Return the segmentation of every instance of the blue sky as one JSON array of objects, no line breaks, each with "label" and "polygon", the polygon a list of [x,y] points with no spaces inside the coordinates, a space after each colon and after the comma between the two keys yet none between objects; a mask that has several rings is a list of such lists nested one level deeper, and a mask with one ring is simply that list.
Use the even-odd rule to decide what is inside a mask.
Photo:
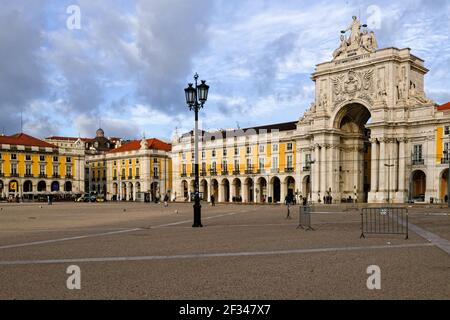
[{"label": "blue sky", "polygon": [[[176,127],[180,133],[191,129],[194,117],[185,105],[183,89],[197,71],[211,86],[209,100],[201,113],[202,125],[205,129],[241,127],[297,120],[313,100],[314,87],[310,77],[316,64],[330,60],[332,52],[339,44],[339,31],[351,24],[351,15],[357,15],[375,31],[380,47],[410,47],[414,54],[424,59],[430,71],[425,82],[427,95],[438,103],[450,101],[450,74],[450,1],[319,1],[165,0],[105,0],[11,1],[1,0],[0,25],[0,129],[8,135],[20,131],[20,114],[22,110],[24,131],[39,137],[53,135],[92,136],[100,123],[107,135],[127,138],[154,137],[170,139]],[[68,30],[66,22],[70,15],[66,11],[69,5],[78,5],[81,11],[81,30]]]}]

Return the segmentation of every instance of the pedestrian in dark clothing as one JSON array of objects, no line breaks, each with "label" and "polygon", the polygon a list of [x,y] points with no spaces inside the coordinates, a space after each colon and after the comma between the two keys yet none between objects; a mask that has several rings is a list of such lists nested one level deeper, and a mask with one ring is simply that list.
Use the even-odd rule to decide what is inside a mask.
[{"label": "pedestrian in dark clothing", "polygon": [[214,195],[211,195],[211,205],[214,206],[215,206],[215,199]]}]

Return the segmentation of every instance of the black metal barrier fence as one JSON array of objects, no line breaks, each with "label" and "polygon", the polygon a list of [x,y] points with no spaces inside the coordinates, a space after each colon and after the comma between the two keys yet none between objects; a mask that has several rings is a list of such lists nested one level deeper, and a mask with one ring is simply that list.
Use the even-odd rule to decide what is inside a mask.
[{"label": "black metal barrier fence", "polygon": [[300,206],[299,209],[299,224],[297,228],[297,229],[300,228],[307,230],[314,230],[311,226],[311,218],[312,206],[308,205],[304,206]]},{"label": "black metal barrier fence", "polygon": [[405,239],[408,239],[408,212],[406,208],[396,207],[386,207],[382,208],[363,208],[361,214],[361,234],[360,238],[365,238],[365,234],[386,234],[405,235]]}]

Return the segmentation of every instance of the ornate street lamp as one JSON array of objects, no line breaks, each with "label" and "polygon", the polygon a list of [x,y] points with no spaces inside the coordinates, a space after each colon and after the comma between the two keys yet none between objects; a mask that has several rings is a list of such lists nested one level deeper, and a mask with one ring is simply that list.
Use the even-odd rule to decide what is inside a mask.
[{"label": "ornate street lamp", "polygon": [[194,143],[195,144],[194,155],[195,178],[194,185],[194,222],[192,227],[202,227],[201,218],[201,209],[199,193],[199,172],[198,149],[198,113],[201,108],[203,108],[204,104],[207,100],[209,88],[205,80],[201,80],[201,84],[199,86],[197,83],[199,77],[197,73],[194,76],[195,84],[195,88],[192,83],[189,83],[187,88],[183,89],[185,90],[186,103],[191,111],[193,110],[195,114]]}]

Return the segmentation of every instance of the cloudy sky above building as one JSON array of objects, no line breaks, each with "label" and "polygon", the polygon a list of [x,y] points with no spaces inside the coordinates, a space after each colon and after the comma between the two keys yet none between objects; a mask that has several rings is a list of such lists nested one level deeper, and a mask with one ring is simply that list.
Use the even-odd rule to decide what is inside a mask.
[{"label": "cloudy sky above building", "polygon": [[[39,137],[54,135],[92,136],[100,124],[108,136],[137,138],[143,135],[169,139],[177,127],[179,132],[190,130],[194,118],[185,105],[183,89],[196,71],[211,85],[209,100],[201,115],[203,129],[242,127],[297,120],[313,101],[314,87],[310,77],[316,64],[331,60],[332,51],[339,45],[339,32],[350,24],[352,15],[357,15],[375,31],[380,47],[410,47],[414,54],[426,60],[426,65],[430,70],[425,82],[427,95],[438,103],[450,102],[450,38],[450,2],[445,0],[427,1],[341,1],[197,0],[56,0],[12,1],[2,0],[0,15],[0,128],[6,135],[20,131],[22,113],[23,131]],[[80,8],[80,29],[67,28],[73,11],[66,11],[73,4]]]}]

